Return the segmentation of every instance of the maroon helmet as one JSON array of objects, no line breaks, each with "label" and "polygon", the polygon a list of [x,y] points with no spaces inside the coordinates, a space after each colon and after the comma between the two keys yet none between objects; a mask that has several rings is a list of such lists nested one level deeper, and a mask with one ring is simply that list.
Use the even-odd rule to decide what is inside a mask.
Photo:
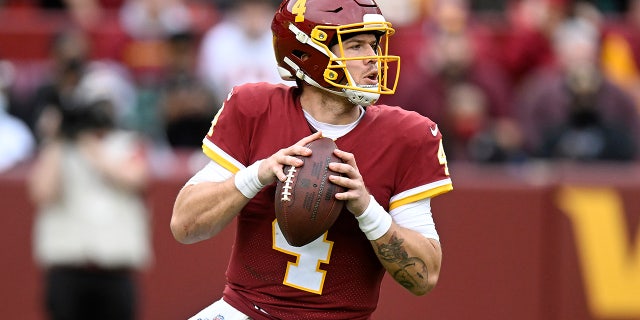
[{"label": "maroon helmet", "polygon": [[[365,106],[376,102],[380,94],[394,94],[397,83],[400,57],[388,55],[388,37],[395,33],[390,23],[386,21],[374,0],[284,0],[275,15],[272,24],[275,54],[281,77],[286,80],[294,80],[298,78],[309,84],[348,98],[352,103]],[[343,52],[342,44],[345,39],[358,33],[373,33],[379,36],[379,45],[376,56],[344,58],[333,53],[330,48],[336,44],[340,46],[339,52]],[[379,72],[377,85],[357,85],[346,68],[345,60],[359,60],[368,59],[376,60]],[[393,81],[388,81],[390,63],[397,63]]]}]

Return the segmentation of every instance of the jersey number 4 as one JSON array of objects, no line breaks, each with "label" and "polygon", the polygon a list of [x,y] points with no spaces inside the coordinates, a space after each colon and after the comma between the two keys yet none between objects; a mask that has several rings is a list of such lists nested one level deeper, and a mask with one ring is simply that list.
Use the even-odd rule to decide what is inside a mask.
[{"label": "jersey number 4", "polygon": [[327,271],[320,269],[321,263],[328,264],[334,242],[326,240],[327,232],[322,236],[307,245],[300,247],[291,246],[284,237],[276,220],[272,223],[273,245],[273,249],[296,257],[295,262],[288,262],[284,277],[283,284],[301,290],[321,295]]}]

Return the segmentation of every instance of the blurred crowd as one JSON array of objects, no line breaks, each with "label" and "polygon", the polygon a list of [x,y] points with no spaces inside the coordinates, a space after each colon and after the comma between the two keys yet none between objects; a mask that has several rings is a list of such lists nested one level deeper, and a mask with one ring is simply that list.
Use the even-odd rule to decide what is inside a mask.
[{"label": "blurred crowd", "polygon": [[[34,160],[28,183],[29,193],[38,213],[34,221],[34,258],[46,273],[46,288],[43,297],[51,319],[87,319],[102,315],[107,319],[135,319],[138,290],[134,273],[153,261],[149,232],[150,218],[143,198],[152,173],[162,173],[162,156],[181,149],[204,158],[200,146],[213,118],[234,84],[263,81],[284,84],[278,74],[272,46],[271,19],[280,0],[0,0],[0,173],[24,161]],[[391,39],[390,52],[401,57],[400,78],[395,95],[382,96],[379,102],[419,112],[438,123],[449,161],[484,163],[526,163],[533,160],[634,162],[640,159],[640,0],[377,0],[380,7],[397,32]]]},{"label": "blurred crowd", "polygon": [[[426,114],[440,125],[448,158],[452,161],[500,162],[519,162],[535,159],[590,161],[633,161],[637,159],[639,143],[640,81],[640,1],[631,0],[621,5],[619,12],[596,2],[557,0],[518,0],[506,2],[502,11],[483,12],[474,11],[471,2],[463,0],[436,1],[423,2],[422,10],[409,9],[423,14],[399,28],[396,46],[402,58],[401,79],[395,95],[382,101]],[[408,6],[414,1],[406,1]]]},{"label": "blurred crowd", "polygon": [[[477,1],[461,0],[378,0],[380,6],[397,31],[391,42],[391,53],[401,56],[401,75],[395,95],[382,97],[380,103],[395,105],[424,114],[439,124],[449,160],[488,163],[519,163],[537,159],[588,161],[636,161],[640,155],[640,0],[612,1],[528,0]],[[67,109],[77,107],[79,102],[110,101],[117,126],[137,133],[155,148],[198,150],[212,119],[232,86],[253,81],[281,82],[272,51],[271,18],[278,0],[0,0],[0,20],[22,22],[23,31],[8,22],[0,29],[0,171],[35,155],[39,147],[60,132]],[[31,46],[19,36],[30,31],[24,20],[43,27],[50,36]],[[46,52],[17,54],[9,51],[18,47],[33,48],[38,46]]]}]

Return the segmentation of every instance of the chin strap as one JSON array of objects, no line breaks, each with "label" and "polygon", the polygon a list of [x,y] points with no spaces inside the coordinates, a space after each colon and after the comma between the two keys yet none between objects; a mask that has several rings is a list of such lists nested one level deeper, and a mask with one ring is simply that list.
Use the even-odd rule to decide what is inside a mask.
[{"label": "chin strap", "polygon": [[[344,94],[351,103],[365,107],[374,104],[379,98],[380,94],[371,92],[360,91],[351,89],[343,89]],[[359,87],[367,89],[376,88],[376,85],[357,85]]]}]

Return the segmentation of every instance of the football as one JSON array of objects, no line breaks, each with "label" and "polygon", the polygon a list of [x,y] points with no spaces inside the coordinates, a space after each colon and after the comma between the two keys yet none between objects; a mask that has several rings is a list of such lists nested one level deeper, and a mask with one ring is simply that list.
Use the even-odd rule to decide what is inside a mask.
[{"label": "football", "polygon": [[312,150],[312,155],[308,157],[298,156],[305,162],[301,167],[285,166],[284,173],[288,176],[284,182],[277,180],[275,198],[275,213],[280,228],[285,238],[290,245],[298,247],[306,245],[319,237],[333,225],[343,208],[344,202],[335,198],[336,193],[344,192],[344,188],[329,181],[329,175],[341,175],[328,169],[329,162],[343,162],[332,153],[336,146],[332,139],[324,137],[313,141],[305,146]]}]

